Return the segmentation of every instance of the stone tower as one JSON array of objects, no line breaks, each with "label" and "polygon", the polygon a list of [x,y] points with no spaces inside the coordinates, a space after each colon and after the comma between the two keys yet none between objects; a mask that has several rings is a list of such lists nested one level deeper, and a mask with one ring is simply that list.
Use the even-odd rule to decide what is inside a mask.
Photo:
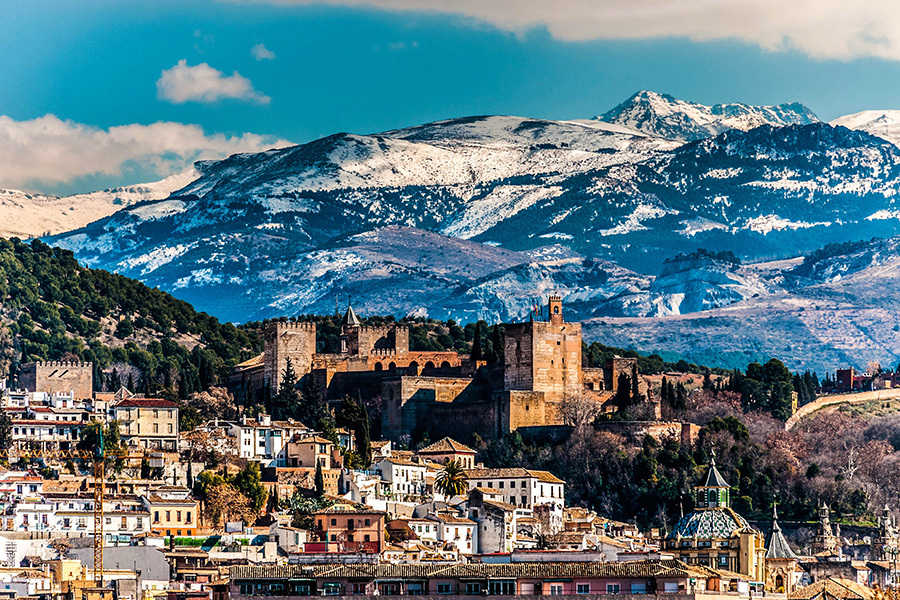
[{"label": "stone tower", "polygon": [[550,320],[511,324],[505,327],[504,350],[505,354],[504,375],[504,390],[542,392],[547,403],[558,404],[568,395],[580,395],[583,391],[583,381],[581,356],[582,348],[581,323],[565,323],[563,316],[562,303],[559,296],[550,296],[548,304]]},{"label": "stone tower", "polygon": [[25,390],[33,392],[43,392],[51,394],[60,393],[66,394],[72,391],[75,399],[91,399],[93,394],[93,363],[87,362],[50,361],[25,364],[21,366],[19,376],[19,383]]},{"label": "stone tower", "polygon": [[830,521],[830,508],[823,502],[819,510],[819,514],[820,526],[816,536],[810,547],[811,553],[814,555],[824,553],[831,555],[837,555],[839,550],[839,543],[838,536],[832,528]]},{"label": "stone tower", "polygon": [[264,362],[265,381],[274,395],[277,390],[289,357],[294,370],[299,378],[309,373],[311,369],[313,358],[316,352],[316,324],[306,322],[273,322],[266,326],[264,336],[265,343]]}]

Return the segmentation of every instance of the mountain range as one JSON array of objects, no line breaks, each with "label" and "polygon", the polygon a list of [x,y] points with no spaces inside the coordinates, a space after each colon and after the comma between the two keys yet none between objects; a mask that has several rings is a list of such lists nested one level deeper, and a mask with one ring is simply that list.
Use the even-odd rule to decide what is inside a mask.
[{"label": "mountain range", "polygon": [[[827,289],[842,290],[844,302],[865,302],[859,294],[848,300],[843,283],[819,276],[800,276],[784,259],[809,255],[824,245],[900,235],[900,152],[883,121],[892,118],[889,112],[853,115],[828,125],[799,103],[760,108],[741,104],[705,106],[650,92],[641,92],[596,119],[554,121],[505,116],[465,117],[371,135],[340,133],[302,145],[196,164],[196,177],[164,198],[141,200],[99,220],[45,241],[68,248],[86,265],[113,270],[157,286],[221,318],[240,321],[307,312],[329,312],[350,298],[363,312],[426,315],[440,318],[506,320],[526,318],[534,304],[549,293],[562,292],[573,318],[585,319],[591,335],[616,345],[675,352],[687,356],[720,351],[720,363],[751,355],[778,355],[791,364],[806,364],[799,342],[786,349],[775,332],[754,331],[764,315],[784,321],[788,304],[815,302]],[[878,347],[851,348],[832,330],[790,317],[816,341],[818,368],[840,361],[860,365],[875,357],[886,363],[900,358],[900,349],[883,340]],[[890,269],[893,244],[879,249],[880,260],[846,276],[864,281],[869,271]],[[711,320],[723,323],[715,336],[691,337]],[[872,328],[891,330],[892,322],[871,323]],[[859,338],[860,346],[877,342],[872,335]]]}]

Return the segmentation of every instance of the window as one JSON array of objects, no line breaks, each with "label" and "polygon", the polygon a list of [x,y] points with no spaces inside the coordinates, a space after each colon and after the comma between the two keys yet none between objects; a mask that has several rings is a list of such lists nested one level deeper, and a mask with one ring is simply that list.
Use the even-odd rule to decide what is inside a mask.
[{"label": "window", "polygon": [[499,489],[504,489],[504,482],[500,481],[502,482],[499,482]]},{"label": "window", "polygon": [[527,496],[521,496],[521,504],[522,506],[526,506],[527,504]]},{"label": "window", "polygon": [[354,595],[366,595],[366,583],[352,583],[351,593]]},{"label": "window", "polygon": [[157,523],[158,523],[160,519],[160,515],[159,511],[155,511],[154,514],[154,522]]},{"label": "window", "polygon": [[159,433],[158,429],[159,429],[158,423],[154,423],[153,426],[153,433]]},{"label": "window", "polygon": [[166,510],[165,513],[165,517],[167,522],[171,521],[171,512],[170,510]]},{"label": "window", "polygon": [[550,587],[550,595],[562,595],[563,593],[563,585],[561,584],[555,584],[551,583],[549,587]]},{"label": "window", "polygon": [[437,594],[451,594],[452,588],[451,583],[437,583]]},{"label": "window", "polygon": [[369,542],[371,541],[371,537],[370,534],[364,534],[364,540],[365,542]]},{"label": "window", "polygon": [[585,584],[579,583],[576,587],[576,593],[579,594],[589,594],[590,592],[590,584]]},{"label": "window", "polygon": [[481,595],[481,582],[466,582],[466,595]]},{"label": "window", "polygon": [[491,581],[489,584],[489,595],[515,595],[515,581]]},{"label": "window", "polygon": [[127,517],[123,517],[125,516],[121,517],[120,529],[127,529]]},{"label": "window", "polygon": [[337,522],[335,518],[332,518],[330,521],[331,526],[336,526],[337,524]]},{"label": "window", "polygon": [[609,594],[618,594],[620,591],[620,586],[621,585],[617,584],[608,583],[606,586],[606,593]]},{"label": "window", "polygon": [[177,512],[176,510],[176,520],[177,522],[181,522],[182,518],[182,511],[178,510]]},{"label": "window", "polygon": [[174,424],[170,423],[168,425],[168,433],[173,433],[173,425]]},{"label": "window", "polygon": [[647,587],[646,582],[631,582],[631,594],[647,594]]},{"label": "window", "polygon": [[677,582],[664,582],[664,593],[678,593],[679,587]]},{"label": "window", "polygon": [[192,522],[192,512],[190,511],[186,511],[186,521],[184,521],[188,524],[191,524]]},{"label": "window", "polygon": [[371,524],[371,520],[369,519],[365,519],[364,522],[365,526],[370,526]]}]

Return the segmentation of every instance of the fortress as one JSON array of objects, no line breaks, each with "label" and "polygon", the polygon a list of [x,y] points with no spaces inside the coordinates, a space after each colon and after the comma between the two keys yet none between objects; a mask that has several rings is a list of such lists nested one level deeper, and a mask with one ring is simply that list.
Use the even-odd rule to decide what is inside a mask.
[{"label": "fortress", "polygon": [[91,399],[93,392],[93,364],[88,362],[52,361],[50,362],[38,362],[21,365],[19,379],[20,387],[33,392],[44,392],[50,394],[74,392],[74,399],[79,400]]},{"label": "fortress", "polygon": [[630,382],[638,376],[636,358],[613,358],[602,368],[582,368],[581,324],[564,322],[561,297],[550,296],[547,307],[548,319],[505,325],[503,364],[489,365],[454,352],[410,351],[408,328],[398,325],[379,327],[363,326],[351,306],[344,315],[341,326],[341,353],[331,354],[316,353],[316,324],[301,322],[276,322],[267,324],[264,332],[265,346],[263,354],[235,367],[230,384],[248,394],[275,396],[289,358],[298,378],[315,378],[331,402],[348,395],[380,404],[382,436],[393,440],[409,435],[416,439],[428,434],[467,440],[475,433],[488,440],[521,428],[560,425],[565,423],[561,408],[565,402],[597,401],[610,411],[620,380]]}]

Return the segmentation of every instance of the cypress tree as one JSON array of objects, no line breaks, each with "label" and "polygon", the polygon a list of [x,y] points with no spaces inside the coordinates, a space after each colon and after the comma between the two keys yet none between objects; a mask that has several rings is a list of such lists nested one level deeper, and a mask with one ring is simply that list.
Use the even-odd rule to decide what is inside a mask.
[{"label": "cypress tree", "polygon": [[475,326],[474,339],[473,337],[472,348],[470,357],[472,361],[483,360],[482,345],[482,330],[481,321],[478,321]]},{"label": "cypress tree", "polygon": [[319,462],[316,467],[315,477],[314,481],[316,496],[320,499],[324,497],[325,491],[324,474],[323,476],[322,468]]},{"label": "cypress tree", "polygon": [[495,324],[492,329],[492,363],[503,363],[505,354],[504,347],[504,342],[501,333],[499,324]]}]

